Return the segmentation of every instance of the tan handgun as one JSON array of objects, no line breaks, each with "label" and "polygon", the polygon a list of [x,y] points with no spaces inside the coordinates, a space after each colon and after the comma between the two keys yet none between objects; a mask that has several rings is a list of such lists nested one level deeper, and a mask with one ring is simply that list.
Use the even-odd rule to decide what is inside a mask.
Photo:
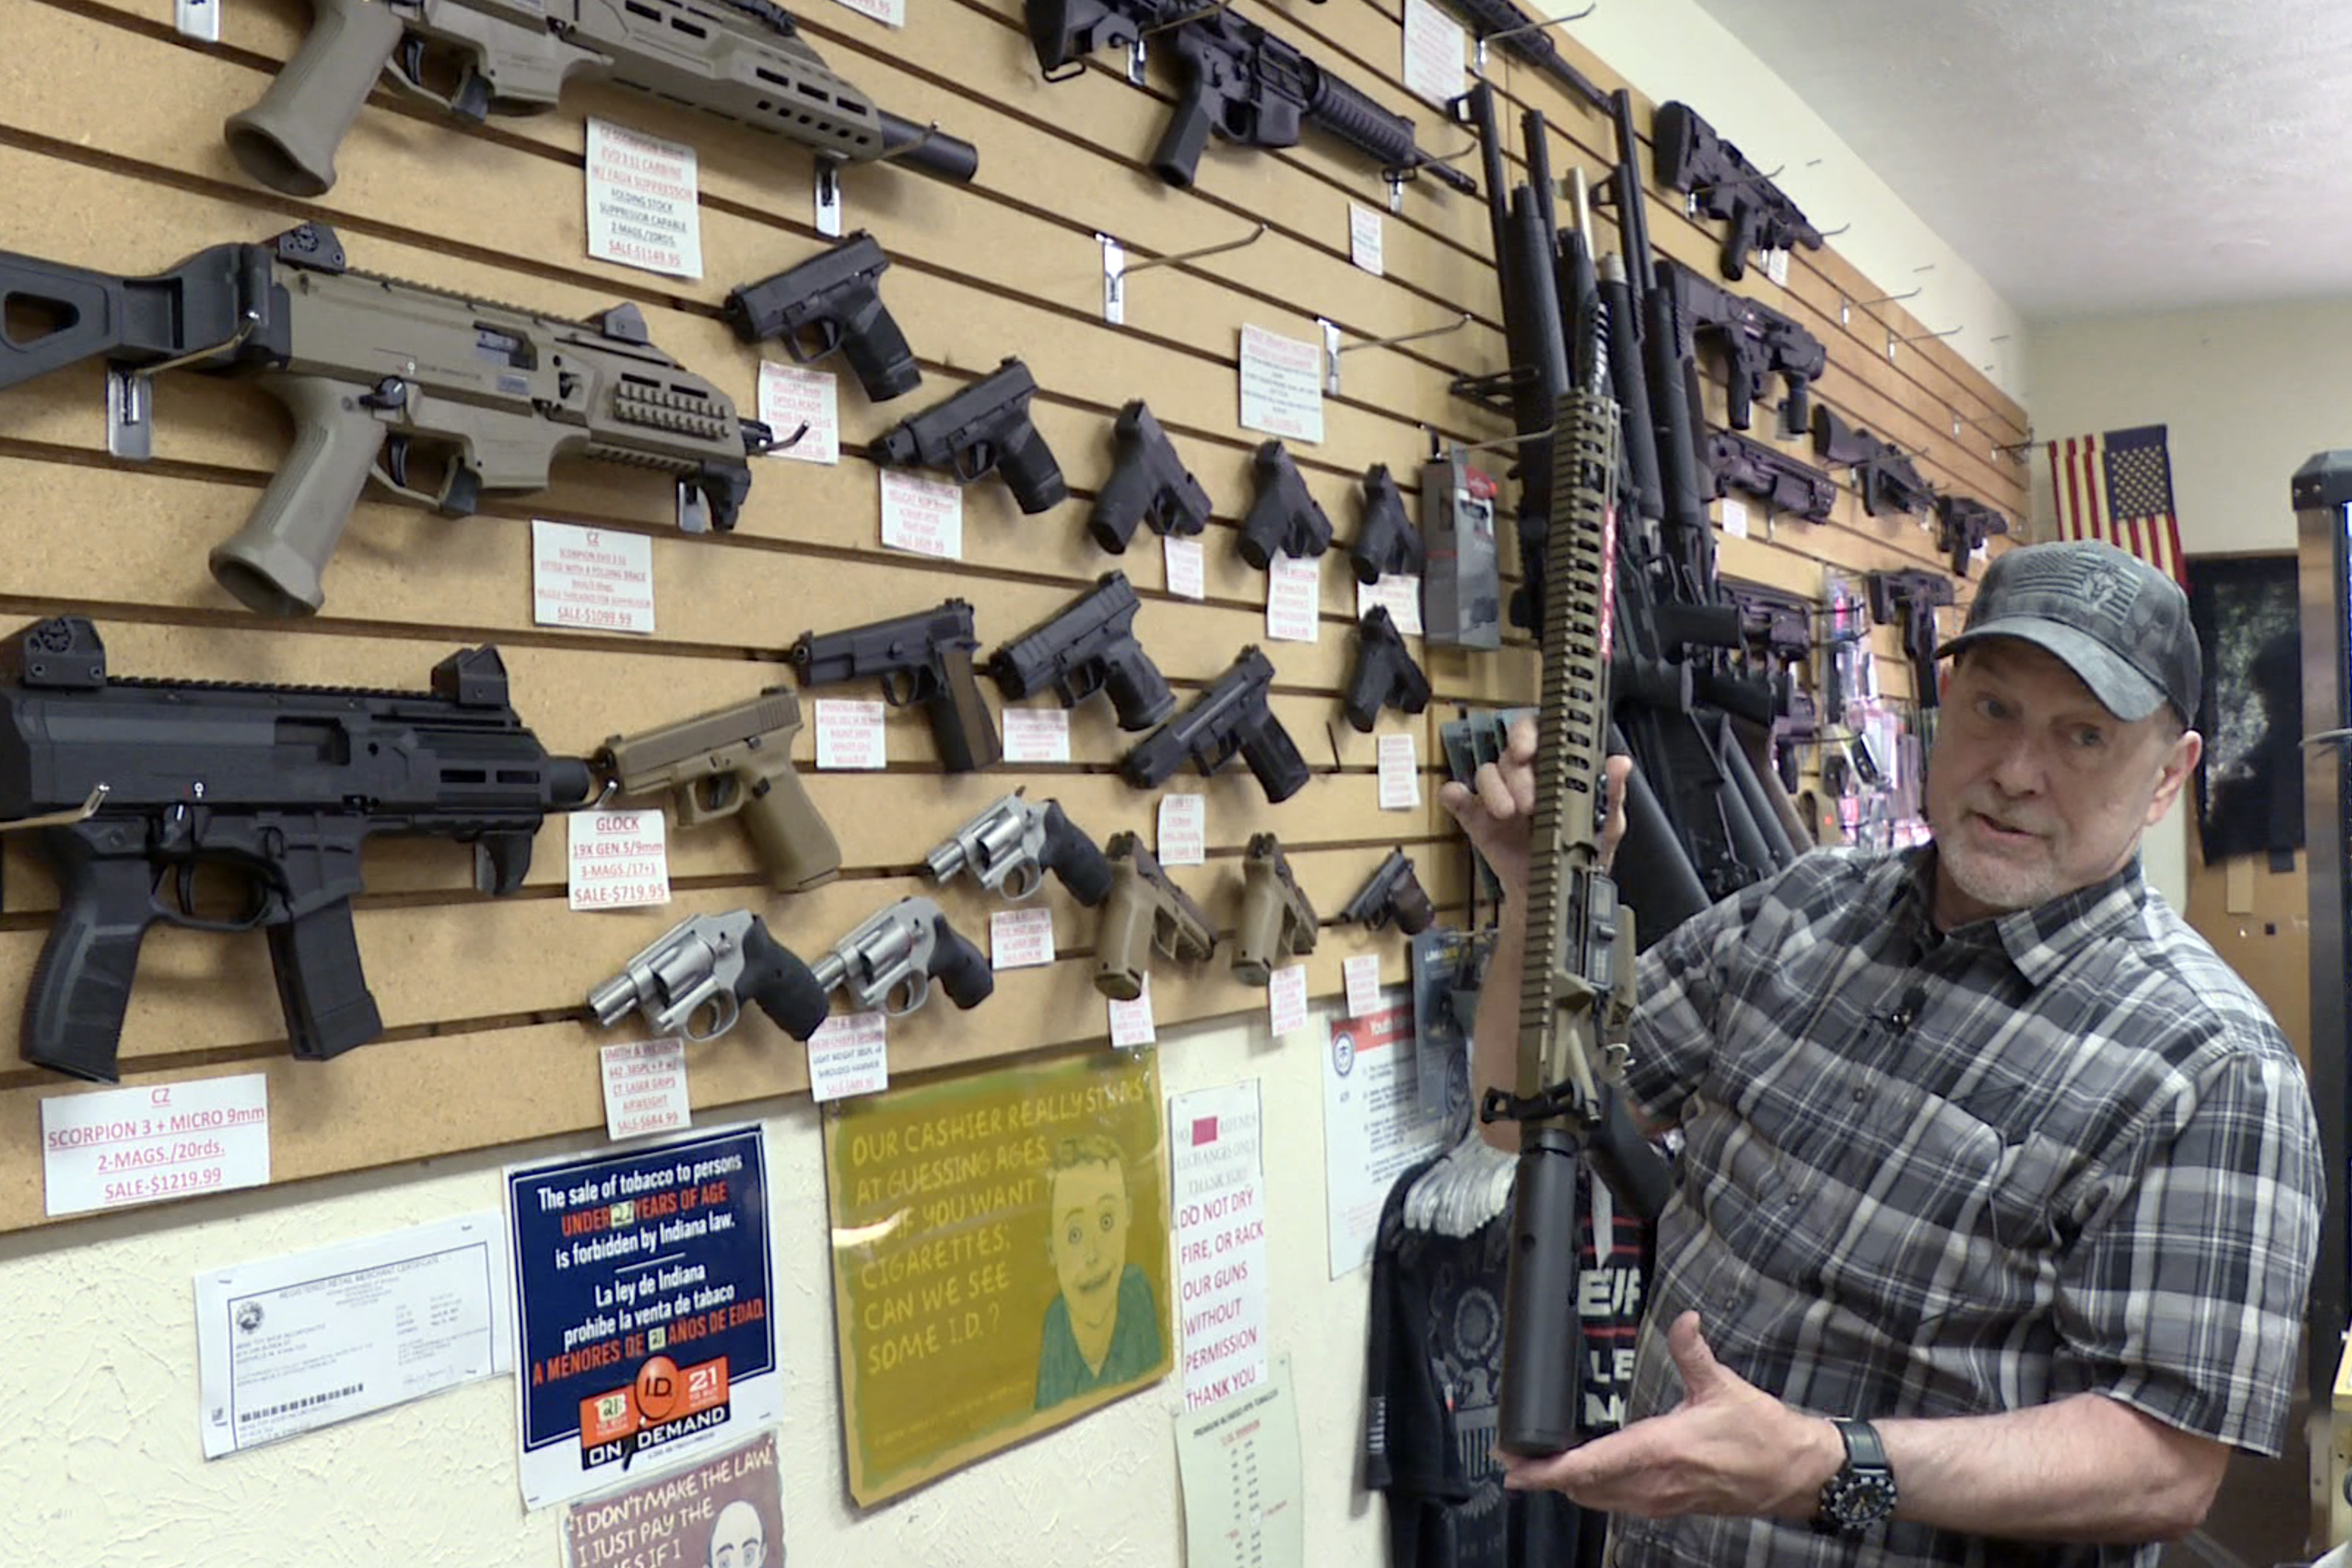
[{"label": "tan handgun", "polygon": [[609,737],[594,761],[624,796],[667,793],[674,798],[679,827],[692,828],[730,816],[740,816],[772,887],[782,893],[802,891],[834,879],[842,862],[839,847],[794,770],[791,742],[802,725],[801,705],[793,691],[779,687],[746,702],[628,737]]},{"label": "tan handgun", "polygon": [[1299,888],[1275,834],[1262,832],[1251,837],[1245,852],[1243,905],[1231,967],[1234,976],[1249,985],[1267,986],[1273,966],[1281,959],[1312,952],[1317,942],[1318,918],[1313,906]]},{"label": "tan handgun", "polygon": [[1095,985],[1098,992],[1113,1000],[1130,1001],[1139,996],[1150,972],[1153,948],[1178,962],[1202,962],[1213,955],[1216,945],[1215,931],[1200,907],[1173,883],[1133,832],[1113,835],[1104,851],[1113,871],[1113,880],[1097,931]]}]

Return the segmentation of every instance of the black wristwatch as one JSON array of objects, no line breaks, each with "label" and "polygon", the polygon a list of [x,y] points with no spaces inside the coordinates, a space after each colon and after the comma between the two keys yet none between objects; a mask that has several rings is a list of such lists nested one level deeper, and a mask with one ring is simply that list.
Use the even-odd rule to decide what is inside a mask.
[{"label": "black wristwatch", "polygon": [[1822,1488],[1812,1528],[1820,1533],[1855,1537],[1889,1518],[1898,1502],[1897,1486],[1879,1436],[1867,1422],[1838,1418],[1833,1422],[1845,1444],[1846,1462]]}]

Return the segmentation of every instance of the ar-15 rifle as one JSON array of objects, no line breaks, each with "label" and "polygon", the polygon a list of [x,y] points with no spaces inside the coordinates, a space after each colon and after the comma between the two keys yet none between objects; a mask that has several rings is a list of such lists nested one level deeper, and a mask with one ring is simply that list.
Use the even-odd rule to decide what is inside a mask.
[{"label": "ar-15 rifle", "polygon": [[1678,321],[1699,339],[1717,343],[1729,363],[1726,408],[1732,427],[1743,431],[1750,428],[1752,403],[1763,395],[1770,375],[1781,375],[1787,388],[1778,429],[1784,436],[1802,436],[1808,427],[1808,389],[1827,365],[1826,351],[1821,341],[1790,317],[1760,302],[1729,291],[1670,259],[1657,261],[1660,286],[1674,290]]},{"label": "ar-15 rifle", "polygon": [[[977,154],[971,143],[884,111],[827,68],[786,12],[762,0],[310,0],[314,26],[256,107],[230,117],[223,128],[232,152],[251,177],[288,195],[316,197],[334,184],[334,153],[380,76],[467,122],[551,110],[570,80],[604,80],[808,145],[824,161],[869,162],[886,156],[942,179],[965,184],[976,174]],[[455,79],[446,95],[436,84]]]},{"label": "ar-15 rifle", "polygon": [[1305,57],[1298,49],[1220,6],[1202,7],[1187,0],[1024,0],[1026,26],[1041,68],[1049,80],[1068,80],[1068,66],[1106,47],[1139,49],[1143,37],[1171,28],[1182,79],[1181,97],[1150,162],[1155,173],[1171,185],[1189,188],[1209,135],[1260,151],[1295,146],[1309,123],[1373,158],[1396,180],[1425,170],[1456,190],[1475,195],[1476,182],[1417,147],[1412,121],[1390,111]]},{"label": "ar-15 rifle", "polygon": [[[70,616],[37,623],[14,639],[16,680],[0,688],[0,823],[28,832],[58,880],[62,901],[26,996],[20,1050],[26,1062],[91,1081],[115,1082],[120,1036],[145,932],[158,920],[196,930],[265,931],[294,1057],[324,1060],[374,1038],[383,1026],[362,971],[352,916],[364,841],[377,834],[446,837],[476,846],[476,886],[491,895],[514,892],[529,870],[534,837],[548,815],[584,804],[593,783],[585,761],[551,757],[509,704],[505,669],[494,647],[463,648],[435,666],[430,693],[109,677],[101,637],[89,620]],[[247,898],[227,921],[198,913],[197,885],[206,868],[243,879]]]},{"label": "ar-15 rifle", "polygon": [[1937,496],[1905,452],[1864,428],[1849,426],[1831,408],[1819,405],[1814,408],[1812,425],[1815,451],[1830,462],[1849,467],[1867,514],[1875,516],[1896,512],[1925,513],[1934,506]]},{"label": "ar-15 rifle", "polygon": [[1936,650],[1941,639],[1935,609],[1955,604],[1952,580],[1928,569],[1908,569],[1891,573],[1869,573],[1865,578],[1870,614],[1874,623],[1899,627],[1914,677],[1915,699],[1923,710],[1939,706],[1939,695],[1936,675]]},{"label": "ar-15 rifle", "polygon": [[[154,278],[122,278],[0,252],[0,300],[45,311],[61,326],[26,342],[0,331],[0,389],[101,354],[118,374],[110,443],[119,456],[144,458],[151,427],[145,374],[171,365],[250,378],[287,407],[297,428],[289,465],[276,474],[237,533],[210,552],[209,566],[219,584],[254,611],[285,617],[315,612],[324,601],[320,577],[370,479],[406,500],[453,517],[474,512],[482,498],[544,489],[554,458],[566,452],[671,473],[680,480],[680,524],[689,531],[731,529],[751,483],[748,456],[770,445],[767,426],[739,416],[729,396],[652,345],[636,307],[619,304],[591,321],[569,321],[347,268],[340,238],[325,225],[303,225],[268,242],[212,246]],[[411,462],[427,455],[446,458],[437,490],[410,485]]]},{"label": "ar-15 rifle", "polygon": [[1987,504],[1973,498],[1942,493],[1935,498],[1938,547],[1946,552],[1952,575],[1965,580],[1973,553],[1992,536],[2006,535],[2011,531],[2006,517]]},{"label": "ar-15 rifle", "polygon": [[1634,941],[1632,922],[1599,856],[1608,704],[1609,600],[1614,568],[1613,507],[1619,432],[1618,412],[1606,398],[1580,389],[1561,399],[1553,442],[1553,510],[1545,546],[1544,625],[1517,1073],[1514,1089],[1488,1089],[1480,1116],[1520,1124],[1506,1301],[1497,1441],[1507,1453],[1549,1456],[1578,1439],[1577,1173],[1585,1159],[1626,1210],[1654,1222],[1672,1194],[1664,1161],[1643,1141],[1610,1079],[1618,1073],[1632,1011]]},{"label": "ar-15 rifle", "polygon": [[1829,522],[1838,489],[1829,475],[1772,447],[1728,430],[1710,432],[1707,467],[1712,479],[1712,500],[1735,489],[1763,501],[1768,518],[1777,513],[1789,513],[1820,524]]},{"label": "ar-15 rifle", "polygon": [[1819,251],[1824,240],[1819,231],[1779,188],[1686,104],[1671,101],[1659,106],[1654,118],[1653,133],[1656,176],[1665,186],[1689,195],[1697,212],[1731,223],[1719,260],[1723,277],[1735,282],[1742,279],[1749,254],[1799,246]]}]

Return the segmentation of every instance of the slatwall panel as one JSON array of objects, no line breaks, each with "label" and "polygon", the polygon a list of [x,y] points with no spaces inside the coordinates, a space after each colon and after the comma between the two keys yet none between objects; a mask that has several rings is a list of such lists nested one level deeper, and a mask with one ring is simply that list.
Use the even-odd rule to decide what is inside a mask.
[{"label": "slatwall panel", "polygon": [[[1460,704],[1528,700],[1534,660],[1523,636],[1492,657],[1419,649],[1440,699],[1423,718],[1384,714],[1381,731],[1416,734],[1424,774],[1419,810],[1377,808],[1373,740],[1346,728],[1335,696],[1351,659],[1353,584],[1340,551],[1324,557],[1319,641],[1265,642],[1263,579],[1233,549],[1258,436],[1237,426],[1236,341],[1244,323],[1308,339],[1319,315],[1360,342],[1470,321],[1446,335],[1349,355],[1321,446],[1291,447],[1343,542],[1354,533],[1358,475],[1384,461],[1408,489],[1429,440],[1491,441],[1507,426],[1446,393],[1453,375],[1504,368],[1501,325],[1482,204],[1419,180],[1387,223],[1385,279],[1349,264],[1347,205],[1384,199],[1371,170],[1318,142],[1272,156],[1210,150],[1193,192],[1167,189],[1144,166],[1172,98],[1161,76],[1140,90],[1106,57],[1068,83],[1042,83],[1012,1],[920,0],[903,32],[830,5],[801,15],[827,63],[891,111],[977,142],[980,178],[961,189],[888,167],[845,171],[849,226],[871,229],[894,260],[882,291],[924,368],[920,389],[877,408],[844,376],[840,466],[765,461],[734,533],[680,536],[666,480],[599,465],[562,464],[545,495],[454,521],[363,499],[328,576],[326,612],[296,625],[255,619],[213,584],[205,554],[240,523],[289,445],[289,420],[258,391],[179,374],[157,381],[155,460],[125,465],[105,453],[100,371],[86,365],[0,395],[0,496],[16,532],[0,602],[8,626],[64,611],[97,618],[117,674],[423,689],[429,668],[456,647],[494,641],[509,662],[514,704],[552,752],[572,753],[787,682],[783,652],[797,636],[969,597],[992,648],[1120,565],[1145,600],[1137,628],[1183,700],[1255,641],[1277,666],[1276,709],[1317,776],[1297,797],[1271,807],[1244,772],[1170,784],[1209,796],[1210,864],[1174,873],[1230,933],[1247,837],[1276,830],[1327,921],[1393,844],[1413,854],[1436,901],[1460,918],[1468,881],[1435,799],[1436,723]],[[463,133],[380,91],[341,146],[336,188],[309,203],[252,186],[219,142],[220,121],[257,99],[309,22],[301,0],[232,0],[218,47],[176,37],[166,0],[19,0],[9,8],[11,88],[0,100],[0,248],[135,276],[221,241],[263,239],[306,219],[334,225],[355,268],[563,315],[636,303],[656,343],[753,409],[758,359],[719,321],[726,289],[817,254],[810,161],[799,149],[613,88],[573,90],[559,112]],[[1016,783],[1056,798],[1095,837],[1151,828],[1155,801],[1116,775],[1124,740],[1099,702],[1073,715],[1073,764],[944,774],[920,713],[891,713],[886,773],[818,774],[805,729],[798,760],[845,854],[840,880],[800,897],[772,896],[733,826],[671,835],[672,905],[583,915],[564,906],[562,822],[541,832],[526,888],[503,900],[476,895],[467,850],[433,841],[371,846],[357,935],[387,1027],[383,1039],[326,1065],[289,1061],[262,940],[160,929],[149,939],[122,1043],[124,1082],[267,1071],[278,1180],[384,1164],[599,1125],[594,1046],[611,1037],[579,1020],[584,992],[686,913],[751,907],[807,958],[888,900],[926,889],[919,860],[948,831]],[[1989,447],[2023,436],[2023,414],[1938,342],[1883,353],[1887,308],[1839,323],[1839,298],[1883,293],[1827,253],[1798,256],[1783,307],[1832,346],[1820,395],[1847,417],[1923,451],[1928,476],[2021,514],[2023,470]],[[876,468],[854,448],[1018,353],[1042,386],[1034,416],[1071,483],[1068,503],[1024,519],[994,482],[967,491],[963,561],[944,564],[879,549]],[[705,279],[692,283],[585,259],[582,152],[589,112],[698,148]],[[890,1031],[897,1075],[1106,1037],[1105,1006],[1090,985],[1092,917],[1052,885],[1059,963],[1000,976],[996,995],[970,1016],[940,1001]],[[1215,500],[1205,604],[1171,597],[1150,534],[1116,561],[1095,549],[1080,525],[1111,464],[1110,417],[1142,395]],[[529,520],[537,515],[649,537],[661,630],[648,637],[555,632],[531,624]],[[1376,0],[1252,6],[1252,15],[1420,125],[1423,145],[1449,153],[1467,139],[1401,86],[1397,16]],[[1935,565],[1933,541],[1914,523],[1865,519],[1849,496],[1832,525],[1723,543],[1727,572],[1815,593],[1822,568]],[[698,1110],[805,1090],[803,1053],[758,1015],[688,1056]],[[16,1065],[0,1072],[0,1228],[41,1223],[37,1102],[71,1086]],[[30,856],[5,846],[0,1012],[23,993],[55,911],[56,890]],[[1609,127],[1546,81],[1497,59],[1502,114],[1539,104],[1558,123],[1554,164],[1602,172]],[[1161,1026],[1263,1009],[1263,994],[1231,979],[1160,963],[1153,994]],[[1121,328],[1101,322],[1099,231],[1142,260],[1238,237],[1267,226],[1247,247],[1136,276]],[[1387,980],[1403,977],[1403,942],[1327,927],[1308,969],[1315,995],[1337,994],[1342,957],[1378,950]],[[1650,225],[1665,253],[1710,268],[1717,237],[1654,195]],[[965,883],[940,895],[959,927],[983,942],[990,903]],[[1989,427],[1951,437],[1953,412]]]}]

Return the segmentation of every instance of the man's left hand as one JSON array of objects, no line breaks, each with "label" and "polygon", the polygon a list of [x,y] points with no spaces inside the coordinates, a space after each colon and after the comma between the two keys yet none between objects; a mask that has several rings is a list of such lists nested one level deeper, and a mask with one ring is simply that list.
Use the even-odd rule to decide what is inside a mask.
[{"label": "man's left hand", "polygon": [[1685,1384],[1685,1400],[1675,1409],[1545,1459],[1502,1456],[1507,1489],[1557,1489],[1580,1505],[1608,1513],[1646,1517],[1685,1515],[1812,1517],[1821,1487],[1845,1460],[1843,1440],[1828,1419],[1803,1415],[1764,1393],[1717,1363],[1703,1337],[1698,1313],[1687,1310],[1671,1326],[1666,1343]]}]

